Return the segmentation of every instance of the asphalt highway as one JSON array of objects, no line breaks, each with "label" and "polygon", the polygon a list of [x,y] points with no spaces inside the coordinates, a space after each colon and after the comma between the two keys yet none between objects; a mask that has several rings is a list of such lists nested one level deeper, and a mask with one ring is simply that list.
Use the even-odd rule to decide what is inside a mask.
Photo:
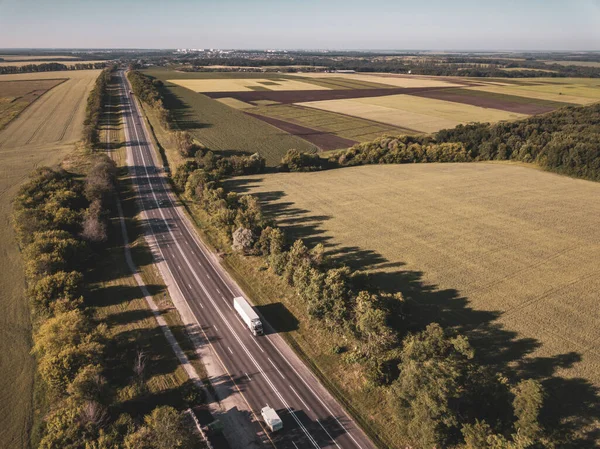
[{"label": "asphalt highway", "polygon": [[303,362],[288,348],[282,348],[282,339],[272,332],[272,328],[264,321],[265,335],[254,337],[233,309],[233,298],[240,295],[232,281],[200,242],[177,206],[177,201],[160,170],[156,154],[145,123],[131,93],[124,72],[120,71],[118,75],[121,84],[124,125],[131,172],[139,192],[139,203],[146,213],[149,228],[157,243],[160,256],[165,261],[172,276],[226,372],[232,393],[241,395],[255,415],[249,413],[248,419],[260,418],[260,410],[267,404],[275,409],[284,422],[283,430],[268,435],[277,449],[322,448],[355,449],[375,449],[374,445],[334,398],[326,392],[318,379],[302,366]]}]

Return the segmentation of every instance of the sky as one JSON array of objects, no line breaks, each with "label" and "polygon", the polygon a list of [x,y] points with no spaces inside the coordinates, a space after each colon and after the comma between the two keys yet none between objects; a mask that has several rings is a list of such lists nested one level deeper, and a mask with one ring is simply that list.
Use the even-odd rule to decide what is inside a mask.
[{"label": "sky", "polygon": [[600,50],[600,0],[512,0],[494,1],[456,0],[452,1],[414,0],[180,0],[0,0],[0,48],[176,48],[303,49],[462,50]]}]

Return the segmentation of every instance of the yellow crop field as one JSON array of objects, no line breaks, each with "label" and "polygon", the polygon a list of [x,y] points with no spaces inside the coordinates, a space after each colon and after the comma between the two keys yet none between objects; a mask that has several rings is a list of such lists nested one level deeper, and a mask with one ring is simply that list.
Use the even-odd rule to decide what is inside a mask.
[{"label": "yellow crop field", "polygon": [[388,85],[394,87],[416,88],[427,87],[453,87],[462,86],[463,84],[453,82],[453,80],[447,78],[410,75],[399,75],[371,73],[367,74],[351,73],[302,73],[294,75],[310,78],[337,78],[357,80]]},{"label": "yellow crop field", "polygon": [[247,79],[224,78],[220,79],[171,79],[167,81],[197,92],[234,92],[260,90],[286,91],[295,90],[329,90],[328,88],[311,84],[306,82],[288,79],[263,79],[249,78]]},{"label": "yellow crop field", "polygon": [[[12,199],[20,185],[35,167],[43,165],[53,165],[59,163],[74,147],[74,143],[81,138],[82,125],[87,97],[100,71],[61,72],[61,76],[70,78],[44,94],[0,132],[0,221],[0,271],[2,275],[0,279],[0,306],[2,310],[0,317],[0,443],[3,447],[20,448],[29,448],[28,428],[32,412],[33,360],[29,354],[31,336],[28,306],[23,296],[24,282],[21,257],[15,241],[10,219]],[[0,81],[47,79],[57,78],[56,73],[35,73],[19,75],[0,75]]]},{"label": "yellow crop field", "polygon": [[[491,83],[483,86],[469,87],[469,89],[504,94],[514,95],[529,98],[577,104],[583,105],[590,104],[600,101],[600,81],[594,79],[598,86],[589,83],[577,82],[567,82],[571,79],[566,78],[547,81],[540,85],[512,85],[508,84],[504,85],[492,85]],[[562,83],[555,80],[564,80]]]},{"label": "yellow crop field", "polygon": [[322,101],[299,103],[299,105],[358,117],[423,132],[435,132],[441,129],[456,127],[460,123],[479,122],[493,122],[518,119],[526,116],[521,114],[458,103],[401,94],[388,96]]},{"label": "yellow crop field", "polygon": [[333,257],[370,272],[370,280],[386,291],[400,291],[413,302],[411,319],[424,324],[433,320],[466,331],[484,359],[521,374],[549,379],[556,393],[582,413],[584,400],[593,403],[593,388],[600,386],[600,310],[597,305],[600,288],[600,184],[561,176],[523,166],[503,163],[473,163],[469,164],[423,164],[366,166],[311,173],[286,173],[248,177],[238,182],[249,193],[272,193],[263,195],[288,233],[323,242]]}]

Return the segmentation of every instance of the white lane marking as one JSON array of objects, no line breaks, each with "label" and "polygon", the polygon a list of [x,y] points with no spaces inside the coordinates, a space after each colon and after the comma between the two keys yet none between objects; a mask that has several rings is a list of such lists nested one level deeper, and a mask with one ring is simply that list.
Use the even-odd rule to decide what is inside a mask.
[{"label": "white lane marking", "polygon": [[206,274],[206,276],[208,279],[212,279],[211,278],[209,274]]},{"label": "white lane marking", "polygon": [[233,352],[229,346],[228,347],[229,352],[233,355]]},{"label": "white lane marking", "polygon": [[295,448],[298,449],[298,447],[294,441],[292,439],[292,442]]},{"label": "white lane marking", "polygon": [[289,387],[292,391],[298,398],[302,403],[307,410],[309,411],[311,410],[301,397],[299,395],[294,388],[290,385],[289,386]]},{"label": "white lane marking", "polygon": [[[212,304],[214,308],[244,351],[253,363],[259,370],[273,391],[288,410],[307,437],[316,448],[321,449],[318,444],[302,423],[293,412],[283,397],[279,392],[268,376],[263,370],[246,347],[216,304],[204,285],[200,280],[183,251],[178,241],[174,238],[172,230],[169,228],[168,230],[172,237],[176,246],[190,270],[192,274]],[[140,152],[146,173],[146,176],[149,180],[146,161],[142,150]],[[150,189],[155,201],[158,205],[158,201],[152,183],[149,183]],[[166,223],[166,221],[162,208],[157,210]],[[139,137],[137,134],[137,129],[134,125],[134,129],[139,142]]]},{"label": "white lane marking", "polygon": [[221,295],[222,295],[222,293],[219,288],[216,288],[217,292]]},{"label": "white lane marking", "polygon": [[201,302],[197,302],[200,304],[201,308],[205,309],[204,308],[204,307],[202,303]]},{"label": "white lane marking", "polygon": [[270,358],[268,358],[268,359],[271,364],[277,371],[281,377],[285,380],[285,377],[281,372]]},{"label": "white lane marking", "polygon": [[311,391],[314,397],[318,400],[331,416],[333,416],[336,421],[345,432],[353,441],[359,449],[362,449],[362,447],[356,440],[352,435],[340,421],[337,417],[331,410],[322,400],[310,386],[306,380],[301,376],[295,368],[279,350],[274,343],[267,339],[271,345],[280,355],[292,369],[296,374],[298,378],[302,381],[309,391]]},{"label": "white lane marking", "polygon": [[189,288],[192,289],[193,288],[191,284],[188,283]]},{"label": "white lane marking", "polygon": [[320,419],[315,420],[318,422],[321,427],[325,432],[331,440],[338,448],[338,449],[342,449],[341,448],[334,438],[331,435],[322,424],[319,420]]},{"label": "white lane marking", "polygon": [[213,326],[218,333],[218,327],[215,325],[213,325]]},{"label": "white lane marking", "polygon": [[251,340],[254,342],[261,352],[265,353],[265,352],[259,344],[257,340],[255,339]]},{"label": "white lane marking", "polygon": [[246,371],[245,374],[247,377],[250,382],[252,380],[248,373]]}]

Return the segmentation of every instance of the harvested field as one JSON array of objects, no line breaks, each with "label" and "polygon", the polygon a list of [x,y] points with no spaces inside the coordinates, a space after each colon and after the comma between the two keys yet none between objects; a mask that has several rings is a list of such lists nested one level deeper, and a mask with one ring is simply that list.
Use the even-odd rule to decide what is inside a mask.
[{"label": "harvested field", "polygon": [[64,79],[46,80],[20,81],[0,81],[0,131],[12,120],[16,117],[28,106],[49,90],[64,81]]},{"label": "harvested field", "polygon": [[184,87],[193,91],[202,93],[217,92],[243,92],[259,90],[279,91],[324,90],[328,88],[305,82],[287,79],[267,80],[269,79],[169,79],[168,82]]},{"label": "harvested field", "polygon": [[[314,152],[318,148],[301,138],[293,136],[249,115],[213,100],[206,96],[166,81],[165,98],[165,104],[173,113],[179,128],[190,132],[201,142],[213,151],[250,154],[257,152],[266,158],[268,166],[277,166],[287,151],[292,148],[303,151]],[[150,75],[172,76],[173,72],[161,70],[144,72]],[[158,124],[153,123],[156,129]]]},{"label": "harvested field", "polygon": [[435,87],[457,87],[467,84],[463,81],[456,83],[456,79],[450,80],[440,77],[430,77],[411,75],[368,73],[363,74],[355,73],[305,73],[303,74],[297,74],[297,76],[309,78],[322,78],[324,79],[337,78],[362,81],[372,83],[378,83],[395,87],[412,88]]},{"label": "harvested field", "polygon": [[413,133],[411,130],[405,129],[345,115],[316,109],[292,105],[277,105],[273,106],[263,107],[253,109],[252,113],[274,118],[299,125],[331,133],[341,137],[355,141],[371,141],[385,134],[396,135]]},{"label": "harvested field", "polygon": [[369,82],[368,80],[357,80],[349,78],[335,77],[325,77],[321,78],[315,77],[310,77],[309,82],[314,85],[317,85],[336,90],[343,89],[371,89],[392,88],[392,85],[373,82]]},{"label": "harvested field", "polygon": [[458,89],[448,89],[433,91],[429,91],[413,94],[416,96],[471,105],[481,107],[495,109],[522,114],[531,115],[549,112],[562,107],[576,104],[570,103],[566,103],[540,99],[527,98],[518,96],[462,88]]},{"label": "harvested field", "polygon": [[[69,79],[53,89],[25,110],[17,120],[8,125],[0,136],[0,148],[21,148],[26,145],[30,146],[41,145],[47,148],[49,144],[75,143],[80,137],[85,111],[85,100],[95,81],[100,72],[99,70],[84,70],[60,73]],[[0,80],[29,79],[56,79],[56,73],[33,73],[20,75],[1,75]]]},{"label": "harvested field", "polygon": [[369,272],[371,282],[387,291],[400,291],[411,300],[412,321],[418,329],[432,320],[468,332],[480,358],[505,372],[541,378],[551,395],[548,410],[554,417],[571,420],[575,429],[599,419],[600,353],[596,345],[600,337],[600,311],[597,306],[600,283],[600,228],[596,225],[600,211],[600,184],[561,176],[523,166],[493,163],[466,164],[419,164],[355,167],[324,172],[263,175],[233,180],[230,184],[241,191],[257,194],[266,204],[266,208],[293,237],[303,237],[312,243],[323,242],[332,256],[349,265]]},{"label": "harvested field", "polygon": [[[527,84],[525,85],[508,85],[504,86],[488,85],[467,88],[477,91],[483,91],[501,94],[505,94],[527,98],[582,105],[591,104],[600,101],[600,89],[595,92],[599,98],[587,97],[579,90],[575,88],[560,88],[560,85],[537,85]],[[594,88],[583,88],[587,93],[594,92]]]},{"label": "harvested field", "polygon": [[208,92],[205,94],[211,98],[220,98],[231,97],[246,102],[268,101],[285,104],[289,104],[305,102],[334,100],[377,97],[387,96],[397,94],[410,94],[432,90],[443,89],[446,88],[435,87],[431,88],[394,88],[372,89],[351,89],[329,90],[280,91],[250,91],[228,92]]},{"label": "harvested field", "polygon": [[469,105],[407,95],[392,95],[390,96],[300,103],[300,105],[349,115],[423,132],[435,132],[441,129],[456,127],[460,123],[479,122],[492,122],[515,119],[525,117],[524,115]]},{"label": "harvested field", "polygon": [[[55,87],[30,106],[6,127],[0,134],[0,218],[1,222],[0,267],[2,274],[0,278],[0,304],[2,311],[0,324],[0,446],[8,448],[29,448],[29,429],[32,413],[33,361],[29,354],[31,341],[29,310],[24,296],[24,281],[21,257],[15,241],[10,218],[12,208],[11,202],[20,185],[36,166],[58,164],[69,152],[73,151],[75,141],[79,140],[81,135],[85,100],[100,71],[80,71],[64,73],[74,77]],[[23,80],[41,78],[45,75],[51,80],[56,74],[34,74],[0,76],[0,80],[12,79]]]},{"label": "harvested field", "polygon": [[313,144],[323,151],[347,148],[358,142],[343,138],[331,133],[305,127],[275,118],[259,115],[246,111],[247,114],[273,126],[292,135],[300,137]]}]

